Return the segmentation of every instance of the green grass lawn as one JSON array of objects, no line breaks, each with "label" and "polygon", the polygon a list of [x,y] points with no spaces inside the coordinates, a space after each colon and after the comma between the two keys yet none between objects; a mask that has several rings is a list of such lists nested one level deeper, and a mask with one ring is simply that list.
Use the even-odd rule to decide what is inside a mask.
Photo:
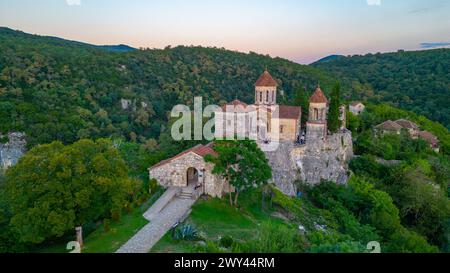
[{"label": "green grass lawn", "polygon": [[[159,190],[156,194],[151,197],[147,202],[140,207],[135,209],[131,213],[123,215],[120,221],[111,221],[109,232],[104,231],[104,226],[100,225],[84,239],[84,244],[83,253],[113,253],[118,249],[143,227],[149,222],[143,217],[143,213],[162,195],[163,190]],[[61,244],[57,244],[38,250],[41,253],[66,253],[70,251],[66,249],[66,243]]]},{"label": "green grass lawn", "polygon": [[[269,223],[276,226],[285,226],[296,229],[295,225],[279,218],[272,216],[275,211],[274,209],[269,209],[267,204],[262,209],[261,192],[250,192],[241,195],[239,202],[239,208],[230,205],[228,199],[209,198],[201,199],[193,206],[192,212],[186,222],[194,225],[203,237],[209,241],[216,241],[223,237],[228,235],[239,241],[244,241],[257,238],[260,231],[260,226]],[[139,208],[135,209],[132,213],[123,215],[121,221],[117,222],[111,222],[109,232],[105,231],[103,225],[100,225],[84,239],[85,245],[82,253],[113,253],[139,230],[148,223],[142,216],[145,211],[155,202],[162,192],[160,192]],[[151,253],[187,253],[198,252],[198,242],[175,241],[170,231],[154,246]],[[39,252],[46,253],[65,253],[69,252],[66,248],[66,243],[62,244],[55,244],[39,250]],[[286,199],[293,203],[291,199]]]},{"label": "green grass lawn", "polygon": [[[260,195],[255,193],[254,195],[242,195],[239,209],[230,205],[227,198],[221,199],[204,199],[200,200],[195,204],[189,217],[186,222],[194,225],[205,239],[215,241],[227,235],[231,236],[237,240],[246,240],[254,238],[257,236],[260,225],[269,222],[274,225],[290,225],[282,220],[271,216],[271,210],[262,210],[261,206]],[[154,253],[188,253],[197,252],[197,242],[177,241],[172,239],[172,235],[168,233],[155,245],[151,252]]]},{"label": "green grass lawn", "polygon": [[141,209],[136,209],[133,213],[126,215],[122,218],[120,222],[111,223],[109,232],[105,232],[103,226],[100,227],[88,236],[85,240],[85,245],[83,249],[83,253],[113,253],[118,249],[126,242],[135,234],[149,222],[144,218]]},{"label": "green grass lawn", "polygon": [[[140,229],[148,223],[143,217],[141,209],[137,209],[130,214],[124,215],[119,222],[111,222],[109,231],[105,232],[103,225],[99,225],[97,229],[87,236],[84,241],[83,253],[112,253],[114,252],[129,239]],[[41,253],[65,253],[70,251],[66,249],[66,244],[57,244],[40,250]]]}]

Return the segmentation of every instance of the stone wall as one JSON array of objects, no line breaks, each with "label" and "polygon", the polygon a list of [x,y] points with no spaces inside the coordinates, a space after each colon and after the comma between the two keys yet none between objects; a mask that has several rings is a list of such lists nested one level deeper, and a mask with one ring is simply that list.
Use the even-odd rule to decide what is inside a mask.
[{"label": "stone wall", "polygon": [[321,140],[326,136],[327,132],[327,124],[325,123],[316,123],[308,122],[307,125],[306,135],[306,139],[309,141],[314,141],[318,139]]},{"label": "stone wall", "polygon": [[26,146],[25,134],[23,133],[13,132],[6,135],[0,134],[0,139],[4,139],[7,138],[7,142],[5,143],[0,142],[0,169],[6,169],[10,167],[15,165],[25,152]]},{"label": "stone wall", "polygon": [[158,184],[166,188],[173,187],[187,187],[187,173],[189,168],[195,168],[199,174],[199,182],[204,184],[205,193],[214,197],[221,197],[230,191],[230,188],[227,182],[212,174],[213,165],[211,163],[207,163],[202,157],[194,153],[189,153],[172,160],[166,164],[149,170],[150,178],[155,178],[158,182]]},{"label": "stone wall", "polygon": [[[282,141],[296,141],[299,134],[299,124],[300,120],[286,119],[280,119],[279,122],[280,127],[279,132],[279,139]],[[277,130],[279,128],[273,128],[273,130]],[[281,130],[281,125],[283,128],[282,132]],[[278,139],[273,137],[272,137],[272,139]]]},{"label": "stone wall", "polygon": [[296,181],[301,181],[313,185],[319,184],[322,180],[333,181],[340,184],[346,184],[348,181],[348,163],[353,156],[353,145],[351,132],[346,129],[336,134],[329,136],[324,140],[307,141],[306,145],[299,146],[291,142],[281,142],[278,149],[273,152],[266,152],[266,155],[272,168],[273,176],[272,182],[284,193],[291,196],[296,195],[297,191]]}]

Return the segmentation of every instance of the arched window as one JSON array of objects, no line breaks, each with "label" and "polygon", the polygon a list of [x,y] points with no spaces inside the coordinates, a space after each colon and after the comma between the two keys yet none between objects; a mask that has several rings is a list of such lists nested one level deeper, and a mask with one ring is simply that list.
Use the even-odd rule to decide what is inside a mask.
[{"label": "arched window", "polygon": [[264,101],[263,100],[263,93],[261,90],[260,95],[260,102]]},{"label": "arched window", "polygon": [[266,102],[269,102],[269,91],[267,91],[266,94]]},{"label": "arched window", "polygon": [[314,108],[314,119],[317,120],[319,119],[319,110],[316,108]]}]

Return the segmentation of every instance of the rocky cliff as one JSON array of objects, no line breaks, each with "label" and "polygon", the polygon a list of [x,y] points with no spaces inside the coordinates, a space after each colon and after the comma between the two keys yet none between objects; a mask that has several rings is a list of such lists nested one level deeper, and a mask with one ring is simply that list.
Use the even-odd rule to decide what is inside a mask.
[{"label": "rocky cliff", "polygon": [[272,181],[283,193],[293,196],[297,194],[297,182],[301,181],[313,185],[318,184],[322,181],[333,181],[340,184],[346,184],[348,181],[348,163],[353,156],[353,147],[351,131],[345,130],[328,137],[324,140],[309,141],[304,145],[296,145],[290,142],[282,142],[277,150],[273,152],[265,152],[273,171],[273,177]]},{"label": "rocky cliff", "polygon": [[0,142],[0,169],[6,169],[16,164],[21,156],[25,153],[26,144],[25,135],[24,133],[19,133],[15,132],[13,133],[9,133],[6,135],[2,135],[0,132],[0,139],[5,141]]}]

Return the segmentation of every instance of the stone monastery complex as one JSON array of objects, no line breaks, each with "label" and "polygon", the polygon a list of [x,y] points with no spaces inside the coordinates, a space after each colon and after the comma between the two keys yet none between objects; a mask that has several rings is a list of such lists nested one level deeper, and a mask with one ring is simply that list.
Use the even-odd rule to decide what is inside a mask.
[{"label": "stone monastery complex", "polygon": [[[301,107],[277,105],[277,91],[278,83],[266,70],[255,83],[255,102],[252,106],[236,100],[223,106],[220,111],[215,113],[215,135],[217,139],[239,136],[254,139],[263,148],[276,144],[277,149],[262,149],[266,154],[273,171],[273,178],[271,182],[288,195],[296,195],[299,181],[315,185],[323,180],[328,180],[343,184],[347,183],[348,177],[347,163],[353,156],[352,134],[343,126],[338,133],[330,135],[327,128],[327,119],[329,102],[319,85],[310,99],[309,118],[306,127],[306,131],[302,131],[301,124]],[[163,161],[149,169],[150,178],[155,178],[162,187],[194,188],[197,193],[220,197],[229,192],[234,190],[226,181],[212,173],[213,165],[204,160],[205,155],[215,155],[212,143],[205,145],[200,145],[186,151],[170,159]],[[340,120],[345,124],[345,107]]]}]

